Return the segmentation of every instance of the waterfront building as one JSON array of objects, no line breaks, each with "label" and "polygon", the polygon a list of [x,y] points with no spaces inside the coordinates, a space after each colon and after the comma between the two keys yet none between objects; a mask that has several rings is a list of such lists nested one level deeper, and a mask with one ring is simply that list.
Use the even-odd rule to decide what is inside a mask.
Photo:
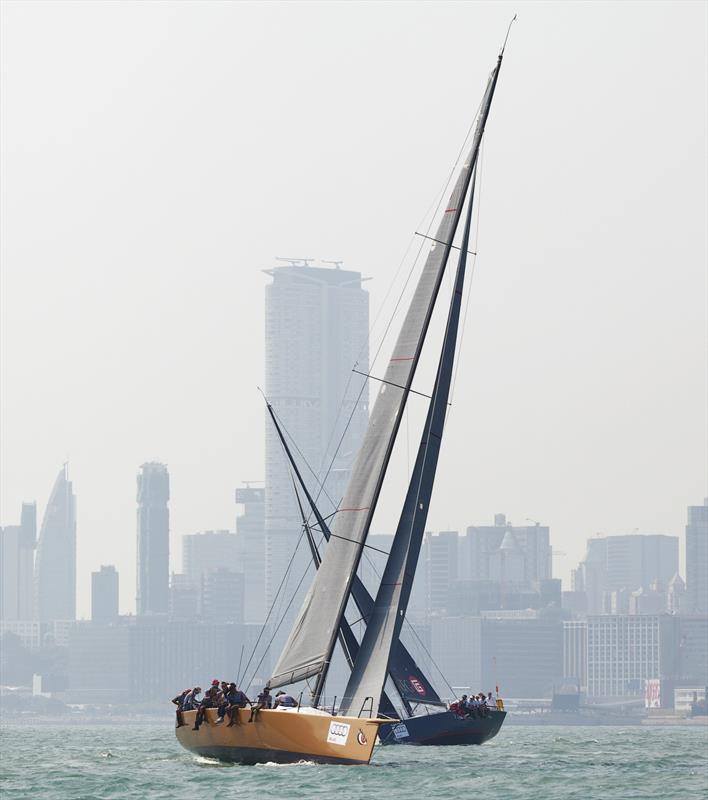
[{"label": "waterfront building", "polygon": [[0,620],[10,621],[29,620],[33,619],[34,589],[34,552],[36,544],[36,503],[23,503],[19,525],[8,526],[0,529]]},{"label": "waterfront building", "polygon": [[[457,694],[481,691],[483,686],[482,671],[482,654],[484,646],[482,639],[482,619],[477,616],[444,616],[436,618],[431,622],[430,631],[432,658],[447,682],[454,688]],[[437,682],[438,675],[433,671],[427,676]]]},{"label": "waterfront building", "polygon": [[688,522],[685,529],[686,543],[686,589],[687,611],[691,613],[704,614],[708,613],[708,497],[701,506],[688,506]]},{"label": "waterfront building", "polygon": [[[368,421],[368,394],[366,379],[352,370],[368,374],[368,293],[363,290],[361,274],[351,270],[314,268],[305,262],[266,270],[272,281],[266,288],[266,394],[291,440],[294,456],[300,460],[304,478],[308,481],[324,516],[332,512],[342,497]],[[288,466],[270,418],[266,415],[266,479],[265,483],[266,589],[267,607],[273,602],[288,567],[292,571],[291,592],[295,589],[309,563],[310,555],[305,544],[293,556],[302,527]],[[325,484],[322,492],[313,474]],[[300,605],[297,599],[292,605],[294,614]]]},{"label": "waterfront building", "polygon": [[636,615],[617,614],[611,615],[589,616],[587,622],[587,673],[588,697],[612,697],[643,696],[646,679],[672,679],[676,677],[679,666],[679,622],[677,617],[668,614]]},{"label": "waterfront building", "polygon": [[99,571],[91,573],[91,622],[109,623],[117,620],[119,613],[119,577],[118,573],[113,565],[101,566]]},{"label": "waterfront building", "polygon": [[45,511],[39,537],[35,562],[35,615],[39,621],[74,620],[76,615],[76,502],[71,483],[68,478],[68,468],[65,464],[58,474]]},{"label": "waterfront building", "polygon": [[563,676],[564,682],[573,682],[581,692],[587,692],[587,620],[563,620]]},{"label": "waterfront building", "polygon": [[235,502],[241,506],[242,511],[236,519],[237,554],[239,570],[243,572],[245,580],[245,600],[244,611],[245,621],[251,623],[262,623],[266,618],[265,569],[265,488],[255,487],[247,483],[244,487],[235,490]]},{"label": "waterfront building", "polygon": [[573,590],[586,592],[588,614],[615,613],[628,613],[630,594],[640,589],[648,589],[654,582],[666,587],[678,569],[678,538],[664,535],[631,534],[618,536],[596,537],[588,540],[585,559],[573,573]]},{"label": "waterfront building", "polygon": [[708,615],[691,614],[678,616],[679,628],[679,678],[683,681],[689,683],[695,683],[708,687]]},{"label": "waterfront building", "polygon": [[541,612],[517,611],[491,612],[482,616],[481,641],[482,670],[481,683],[483,688],[499,685],[503,697],[520,698],[551,698],[554,686],[561,681],[563,670],[563,627],[562,620],[544,616]]},{"label": "waterfront building", "polygon": [[182,536],[182,571],[187,581],[195,586],[200,586],[208,572],[223,568],[236,572],[241,570],[238,555],[237,537],[235,533],[223,530],[186,535]]},{"label": "waterfront building", "polygon": [[137,599],[136,606],[138,615],[144,615],[168,612],[169,606],[169,475],[166,465],[154,462],[142,464],[137,479]]}]

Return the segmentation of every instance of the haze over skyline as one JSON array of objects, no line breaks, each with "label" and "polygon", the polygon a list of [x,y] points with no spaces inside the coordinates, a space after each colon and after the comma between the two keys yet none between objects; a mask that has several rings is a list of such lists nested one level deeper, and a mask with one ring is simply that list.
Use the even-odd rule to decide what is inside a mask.
[{"label": "haze over skyline", "polygon": [[[427,528],[462,530],[502,512],[519,525],[529,516],[550,526],[556,576],[564,578],[583,556],[586,539],[598,532],[682,534],[687,506],[700,504],[706,493],[706,6],[692,3],[600,4],[70,4],[2,4],[2,428],[0,525],[17,523],[22,500],[37,500],[40,520],[58,470],[67,459],[77,498],[78,613],[88,615],[91,570],[113,562],[121,575],[121,611],[135,609],[136,474],[144,461],[163,461],[170,468],[172,568],[179,571],[182,534],[234,527],[233,488],[264,476],[263,353],[264,270],[276,255],[338,259],[367,276],[373,318],[417,225],[442,185],[471,121],[511,16],[518,10],[485,140],[479,245],[458,379]],[[391,530],[399,510],[390,502],[375,530]]]}]

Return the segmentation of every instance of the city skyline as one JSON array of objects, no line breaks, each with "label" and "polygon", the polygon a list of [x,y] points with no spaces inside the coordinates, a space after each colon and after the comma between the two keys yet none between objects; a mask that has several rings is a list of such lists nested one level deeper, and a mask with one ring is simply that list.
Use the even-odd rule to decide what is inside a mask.
[{"label": "city skyline", "polygon": [[[274,20],[253,4],[214,4],[195,20],[188,6],[146,8],[138,20],[131,3],[94,18],[73,7],[48,4],[41,27],[22,4],[6,4],[3,50],[13,69],[3,73],[3,181],[12,204],[3,203],[1,524],[15,524],[20,502],[34,499],[43,508],[58,466],[68,459],[78,496],[79,607],[88,614],[89,573],[113,560],[126,587],[135,581],[133,485],[135,465],[151,459],[168,464],[173,484],[171,548],[178,560],[181,535],[233,527],[233,488],[265,474],[262,431],[264,288],[274,255],[338,260],[367,277],[374,319],[408,244],[449,171],[447,154],[456,152],[474,115],[476,97],[511,16],[519,10],[483,158],[478,252],[457,382],[429,523],[434,530],[459,529],[503,509],[516,524],[531,516],[549,525],[559,552],[554,571],[567,579],[592,535],[644,531],[678,535],[685,524],[683,509],[705,496],[705,112],[703,17],[700,4],[647,4],[638,16],[630,5],[499,5],[405,5],[411,37],[398,38],[400,5],[383,5],[373,18],[365,6],[283,8]],[[385,501],[377,532],[392,530],[398,508]],[[420,105],[428,97],[451,112],[445,123]],[[235,49],[227,31],[247,27],[255,34]],[[344,29],[368,53],[364,64],[342,39]],[[264,46],[273,55],[253,77],[249,67]],[[181,36],[193,37],[194,63],[184,63]],[[127,70],[121,66],[126,45],[138,54]],[[297,59],[289,57],[292,37],[300,42]],[[160,42],[159,59],[143,40]],[[46,62],[64,65],[47,74]]]}]

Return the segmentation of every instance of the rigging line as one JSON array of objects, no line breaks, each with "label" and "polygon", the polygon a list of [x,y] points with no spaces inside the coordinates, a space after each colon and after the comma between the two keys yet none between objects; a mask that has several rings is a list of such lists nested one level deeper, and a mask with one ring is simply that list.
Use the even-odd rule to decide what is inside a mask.
[{"label": "rigging line", "polygon": [[[417,226],[421,228],[434,205],[434,210],[426,227],[426,232],[430,232],[432,226],[450,187],[461,158],[466,151],[467,146],[476,124],[484,98],[482,97],[473,116],[459,150],[452,164],[446,180],[437,195],[437,201],[433,200]],[[405,284],[382,339],[373,362],[369,365],[372,367],[380,350],[398,308],[403,293],[421,254],[422,244],[416,256]],[[410,250],[410,242],[405,254]],[[391,289],[391,285],[385,299],[386,300]],[[398,274],[402,266],[402,262],[398,269]],[[381,313],[382,307],[376,317]]]},{"label": "rigging line", "polygon": [[[317,477],[314,472],[307,459],[298,446],[294,438],[290,433],[280,417],[273,408],[273,412],[278,419],[279,424],[284,433],[293,444],[297,450],[306,466],[314,476],[317,481]],[[360,543],[354,540],[334,533],[330,530],[330,536],[336,538],[358,544]],[[388,556],[389,552],[365,543],[364,547],[378,552],[384,555]],[[313,531],[317,526],[309,526],[309,517],[305,519],[304,510],[302,514],[304,523]],[[294,477],[293,479],[294,492],[299,504],[299,496],[295,484]],[[341,509],[339,509],[330,516],[333,516],[341,511]],[[284,453],[284,448],[281,441],[281,448]],[[327,495],[328,499],[332,502],[331,498]],[[313,514],[310,511],[310,516]]]},{"label": "rigging line", "polygon": [[[352,371],[363,376],[380,382],[389,385],[405,390],[407,388],[400,384],[390,381],[365,373],[359,371],[354,369]],[[407,390],[413,394],[419,395],[428,399],[432,399],[432,397],[422,392],[411,389]]]},{"label": "rigging line", "polygon": [[[295,555],[298,549],[304,533],[304,531],[301,533],[292,558],[289,562],[266,617],[262,625],[259,634],[251,652],[249,659],[243,671],[243,675],[245,676],[257,650],[259,644],[268,624],[268,622],[274,610],[281,591],[288,577],[288,575],[294,563]],[[265,651],[263,658],[268,651],[270,643]]]},{"label": "rigging line", "polygon": [[[467,297],[465,303],[465,307],[459,339],[459,348],[455,365],[450,396],[450,403],[454,399],[458,372],[460,366],[464,343],[464,337],[470,302],[477,258],[477,253],[475,253],[472,262],[467,290]],[[478,162],[478,184],[476,210],[475,243],[475,251],[478,251],[481,209],[481,202],[484,170],[484,139],[480,144],[480,150]]]},{"label": "rigging line", "polygon": [[[429,411],[429,424],[426,419],[424,431],[427,436],[421,462],[422,466],[426,465],[429,448],[433,433],[433,427],[437,405],[440,399],[440,387],[439,383],[444,367],[443,359],[452,321],[453,308],[451,305],[446,325],[443,343],[443,350],[436,374],[435,388]],[[472,213],[474,208],[474,198],[476,178],[476,165],[475,165],[468,190],[467,208],[462,239],[462,249],[466,250],[469,245],[469,237]],[[425,470],[421,468],[417,483],[415,503],[414,508],[418,509],[420,505],[420,497]],[[464,272],[460,268],[465,266],[466,253],[461,252],[456,272],[455,285],[458,280],[458,272],[464,281]],[[408,538],[409,545],[417,515],[417,511],[412,514],[409,527]],[[406,561],[403,565],[403,572],[402,581],[406,581],[410,574],[406,568],[408,556],[408,552],[406,552]],[[444,429],[445,419],[443,414],[441,425],[440,436]],[[417,564],[411,566],[415,569]],[[462,200],[464,204],[464,195]]]},{"label": "rigging line", "polygon": [[406,620],[405,620],[420,646],[429,659],[431,664],[434,666],[445,684],[450,691],[452,697],[455,697],[455,693],[453,688],[448,681],[446,677],[428,650],[412,624]]},{"label": "rigging line", "polygon": [[[404,625],[406,625],[408,630],[410,630],[418,641],[423,650],[430,660],[430,661],[438,672],[454,697],[454,690],[447,680],[444,674],[429,652],[420,638],[412,623],[404,616]],[[364,554],[372,570],[378,579],[381,580],[381,574],[368,554]],[[363,622],[365,618],[362,618],[356,622]]]},{"label": "rigging line", "polygon": [[[445,191],[449,187],[474,128],[482,106],[483,98],[479,103],[465,137],[456,157],[436,205],[435,210],[427,227],[427,232],[431,229],[434,219],[439,210],[445,195]],[[352,410],[345,425],[324,477],[321,482],[316,476],[319,486],[314,502],[317,502],[328,478],[362,396],[367,387],[365,383],[361,388],[356,400],[352,406]],[[417,253],[384,332],[373,359],[369,364],[369,370],[373,367],[379,355],[399,307],[402,299],[422,252],[422,242]],[[379,309],[370,330],[371,334],[397,279],[413,242],[415,237],[411,237],[403,257],[400,262],[393,280]],[[339,408],[327,449],[329,449],[344,402],[344,397]],[[351,377],[351,373],[347,383],[347,392]],[[364,348],[362,344],[360,355]]]},{"label": "rigging line", "polygon": [[[420,236],[433,242],[447,246],[447,243],[443,241],[438,239],[416,231],[414,233],[415,236]],[[450,244],[452,250],[453,249],[458,251],[462,248]],[[478,253],[468,250],[467,253],[476,256]]]},{"label": "rigging line", "polygon": [[255,678],[257,673],[261,666],[279,630],[282,625],[293,602],[302,584],[310,569],[311,564],[308,560],[308,564],[294,591],[282,617],[275,629],[271,637],[257,666],[255,667],[254,672],[248,685],[249,686]]}]

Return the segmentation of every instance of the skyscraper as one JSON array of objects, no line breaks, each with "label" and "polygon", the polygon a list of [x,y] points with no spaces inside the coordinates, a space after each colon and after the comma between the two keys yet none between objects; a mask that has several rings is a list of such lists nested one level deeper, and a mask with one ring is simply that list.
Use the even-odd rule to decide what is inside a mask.
[{"label": "skyscraper", "polygon": [[118,573],[113,565],[102,565],[99,571],[91,573],[91,618],[92,622],[108,623],[116,621],[119,614],[119,577]]},{"label": "skyscraper", "polygon": [[686,536],[686,587],[687,609],[688,613],[708,613],[708,497],[701,506],[688,506],[688,523],[685,530]]},{"label": "skyscraper", "polygon": [[197,587],[201,586],[205,575],[210,572],[223,568],[233,571],[240,571],[237,549],[237,536],[232,532],[225,530],[220,530],[186,535],[182,537],[183,546],[182,553],[182,571],[189,583]]},{"label": "skyscraper", "polygon": [[0,619],[7,621],[29,620],[33,618],[33,571],[34,551],[36,544],[36,503],[23,503],[20,524],[3,528],[0,532]]},{"label": "skyscraper", "polygon": [[35,589],[36,593],[35,616],[41,621],[74,620],[76,613],[76,512],[72,483],[68,479],[68,466],[64,465],[58,475],[46,508],[39,536],[35,566]]},{"label": "skyscraper", "polygon": [[[319,493],[315,473],[324,483],[324,491],[318,498],[323,516],[332,512],[341,498],[368,421],[368,394],[364,378],[351,370],[368,373],[368,293],[362,289],[361,273],[340,269],[328,269],[293,264],[265,271],[273,279],[266,289],[266,393],[292,441],[295,456],[301,459],[302,472],[316,497]],[[302,555],[293,561],[293,554],[301,526],[288,467],[270,418],[266,417],[266,480],[265,484],[266,592],[268,604],[272,602],[288,565],[293,564],[292,584],[297,584],[309,559],[306,547],[301,547]]]},{"label": "skyscraper", "polygon": [[165,465],[153,462],[142,464],[137,479],[137,614],[142,615],[168,612],[169,604],[169,475]]},{"label": "skyscraper", "polygon": [[628,602],[629,594],[643,588],[648,589],[652,583],[657,582],[665,589],[678,570],[678,538],[664,535],[651,535],[633,534],[619,536],[597,537],[588,540],[585,559],[574,572],[574,588],[587,594],[589,614],[616,613],[627,611],[616,604],[618,597],[617,592],[625,592]]},{"label": "skyscraper", "polygon": [[265,591],[265,535],[264,524],[265,502],[265,489],[261,487],[253,487],[247,484],[245,487],[236,489],[235,496],[236,503],[242,506],[243,512],[236,517],[236,528],[238,555],[240,568],[245,577],[245,601],[244,609],[245,621],[249,623],[260,623],[264,621],[266,612]]}]

